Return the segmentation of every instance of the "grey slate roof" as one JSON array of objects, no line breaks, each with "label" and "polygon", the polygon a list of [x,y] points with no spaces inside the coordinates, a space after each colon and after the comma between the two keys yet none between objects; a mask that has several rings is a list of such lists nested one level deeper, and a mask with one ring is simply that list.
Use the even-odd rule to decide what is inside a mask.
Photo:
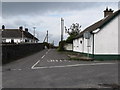
[{"label": "grey slate roof", "polygon": [[35,40],[39,40],[30,33],[19,29],[4,29],[2,32],[2,38],[21,38],[22,36],[22,31],[24,36],[24,37],[32,39],[35,38]]},{"label": "grey slate roof", "polygon": [[77,36],[73,39],[76,39],[82,37],[84,33],[88,31],[89,32],[91,32],[99,28],[100,29],[104,27],[106,25],[113,19],[120,14],[120,10],[117,11],[110,15],[102,19],[88,27],[84,30]]}]

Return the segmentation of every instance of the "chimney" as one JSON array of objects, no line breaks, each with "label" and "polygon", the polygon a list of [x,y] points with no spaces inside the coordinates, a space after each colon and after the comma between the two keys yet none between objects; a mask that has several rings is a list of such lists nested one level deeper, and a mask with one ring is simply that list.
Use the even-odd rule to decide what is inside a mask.
[{"label": "chimney", "polygon": [[2,29],[5,29],[5,25],[2,25]]},{"label": "chimney", "polygon": [[112,14],[114,10],[110,9],[109,10],[107,6],[106,10],[104,10],[104,17],[108,16]]},{"label": "chimney", "polygon": [[25,31],[28,32],[28,28],[25,28]]},{"label": "chimney", "polygon": [[21,26],[18,28],[21,30],[23,30],[23,27]]}]

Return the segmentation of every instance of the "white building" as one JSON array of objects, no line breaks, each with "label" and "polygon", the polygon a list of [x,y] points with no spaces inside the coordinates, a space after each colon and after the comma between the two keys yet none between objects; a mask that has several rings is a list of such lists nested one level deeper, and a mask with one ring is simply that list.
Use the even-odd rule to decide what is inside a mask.
[{"label": "white building", "polygon": [[106,10],[104,12],[104,18],[92,25],[88,27],[77,36],[73,41],[73,51],[78,52],[82,52],[80,53],[88,54],[89,52],[90,57],[92,57],[96,59],[103,59],[110,60],[115,59],[113,60],[120,58],[119,55],[120,57],[120,51],[117,49],[119,49],[118,40],[118,29],[119,31],[118,24],[118,20],[120,20],[120,10],[117,11],[113,13],[113,10],[111,9],[106,8]]},{"label": "white building", "polygon": [[39,40],[30,33],[29,34],[27,27],[24,31],[22,27],[19,27],[19,29],[5,29],[5,27],[3,24],[1,31],[2,29],[2,43],[37,43]]}]

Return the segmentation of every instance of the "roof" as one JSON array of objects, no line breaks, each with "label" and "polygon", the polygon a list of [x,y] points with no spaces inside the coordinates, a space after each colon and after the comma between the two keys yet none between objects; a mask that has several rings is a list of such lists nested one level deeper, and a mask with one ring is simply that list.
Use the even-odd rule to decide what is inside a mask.
[{"label": "roof", "polygon": [[32,34],[27,31],[28,32],[24,31],[23,30],[24,36],[25,36],[32,39],[35,38],[35,40],[39,40],[37,38],[32,35]]},{"label": "roof", "polygon": [[35,40],[39,40],[30,33],[29,32],[18,29],[3,29],[2,33],[2,37],[5,38],[21,38],[22,36],[22,31],[24,36],[24,37],[32,39],[35,38]]},{"label": "roof", "polygon": [[85,32],[91,32],[97,29],[101,29],[102,28],[106,25],[113,19],[120,14],[120,10],[117,11],[110,15],[102,19],[88,27],[84,30],[77,36],[73,39],[78,39],[76,38],[82,37]]}]

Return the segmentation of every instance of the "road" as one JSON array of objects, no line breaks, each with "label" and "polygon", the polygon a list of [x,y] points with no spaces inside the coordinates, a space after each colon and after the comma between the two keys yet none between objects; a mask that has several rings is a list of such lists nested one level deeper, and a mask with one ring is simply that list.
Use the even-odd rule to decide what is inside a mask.
[{"label": "road", "polygon": [[7,64],[2,67],[3,69],[3,80],[2,84],[3,88],[102,88],[107,86],[102,86],[102,84],[117,84],[118,82],[118,62],[116,61],[74,61],[68,60],[68,59],[67,55],[64,54],[56,51],[55,49],[48,49],[50,50],[45,49],[45,50],[39,52],[33,55],[23,58],[11,63]]}]

